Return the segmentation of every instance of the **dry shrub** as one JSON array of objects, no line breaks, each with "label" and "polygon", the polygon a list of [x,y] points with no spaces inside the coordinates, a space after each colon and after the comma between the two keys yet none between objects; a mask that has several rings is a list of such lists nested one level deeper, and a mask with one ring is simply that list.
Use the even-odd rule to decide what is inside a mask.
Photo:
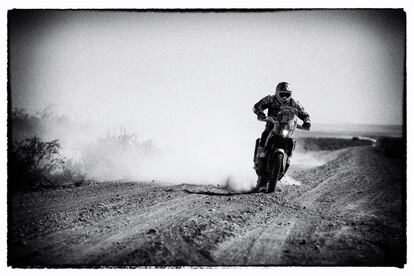
[{"label": "dry shrub", "polygon": [[60,166],[64,163],[64,161],[59,154],[60,145],[57,140],[49,141],[42,141],[40,138],[36,137],[26,138],[12,143],[9,150],[9,162],[8,167],[9,171],[10,183],[13,189],[20,190],[35,189],[41,187],[54,186],[55,184],[52,180],[52,173]]},{"label": "dry shrub", "polygon": [[53,173],[52,177],[52,181],[57,185],[61,186],[70,185],[80,186],[89,183],[89,179],[87,177],[87,172],[84,166],[81,162],[69,159],[65,159],[57,171]]}]

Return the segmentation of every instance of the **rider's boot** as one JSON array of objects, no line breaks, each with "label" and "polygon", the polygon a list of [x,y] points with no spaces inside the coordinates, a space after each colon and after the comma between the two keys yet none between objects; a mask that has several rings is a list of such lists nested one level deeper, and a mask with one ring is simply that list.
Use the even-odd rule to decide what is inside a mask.
[{"label": "rider's boot", "polygon": [[265,156],[265,148],[260,146],[257,148],[257,157],[260,158],[264,158]]},{"label": "rider's boot", "polygon": [[265,154],[264,148],[260,146],[258,146],[255,160],[254,169],[257,171],[261,170],[261,166],[263,163],[263,159],[264,159],[266,155]]}]

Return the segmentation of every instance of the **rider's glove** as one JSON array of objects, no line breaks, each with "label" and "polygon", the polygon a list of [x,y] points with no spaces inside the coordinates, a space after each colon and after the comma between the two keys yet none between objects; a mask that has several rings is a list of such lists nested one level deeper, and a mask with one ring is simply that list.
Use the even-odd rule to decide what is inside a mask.
[{"label": "rider's glove", "polygon": [[302,128],[305,129],[309,130],[311,126],[310,122],[305,122],[302,124]]},{"label": "rider's glove", "polygon": [[261,112],[257,114],[257,119],[262,120],[263,120],[267,117],[266,116],[263,112]]}]

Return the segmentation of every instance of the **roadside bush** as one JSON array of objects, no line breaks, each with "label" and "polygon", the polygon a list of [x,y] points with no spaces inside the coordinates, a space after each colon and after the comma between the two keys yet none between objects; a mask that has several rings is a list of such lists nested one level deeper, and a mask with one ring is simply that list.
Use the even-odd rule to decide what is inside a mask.
[{"label": "roadside bush", "polygon": [[54,186],[55,184],[51,179],[52,173],[60,166],[64,163],[64,161],[59,154],[60,145],[58,140],[49,141],[42,141],[40,138],[36,137],[27,138],[17,141],[12,142],[9,149],[9,183],[13,189],[20,190],[35,189],[41,187]]},{"label": "roadside bush", "polygon": [[406,146],[403,139],[398,137],[381,137],[377,142],[375,145],[375,149],[378,151],[383,153],[386,157],[396,159],[405,159],[406,155]]},{"label": "roadside bush", "polygon": [[33,115],[28,114],[24,108],[15,108],[10,112],[9,121],[11,133],[9,144],[9,160],[8,167],[10,188],[22,190],[52,187],[69,184],[82,185],[88,182],[86,172],[81,162],[65,158],[59,154],[60,146],[60,140],[53,140],[47,137],[58,137],[61,129],[71,129],[73,126],[66,116],[61,116],[55,115],[52,106],[48,106],[44,110]]},{"label": "roadside bush", "polygon": [[87,179],[87,172],[84,167],[82,163],[78,161],[74,161],[70,159],[65,159],[63,163],[59,167],[51,176],[52,182],[60,186],[71,185],[80,186],[85,184],[89,182]]},{"label": "roadside bush", "polygon": [[126,132],[128,131],[122,127],[118,133],[112,133],[108,132],[106,135],[98,139],[97,144],[111,149],[113,148],[120,149],[129,149],[133,148],[142,150],[144,152],[148,152],[153,149],[153,145],[152,141],[148,140],[148,141],[139,142],[135,133]]}]

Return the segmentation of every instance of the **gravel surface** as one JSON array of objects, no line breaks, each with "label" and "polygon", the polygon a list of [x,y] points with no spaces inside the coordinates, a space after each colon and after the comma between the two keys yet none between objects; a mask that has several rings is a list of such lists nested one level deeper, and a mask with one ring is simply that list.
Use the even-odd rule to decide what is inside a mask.
[{"label": "gravel surface", "polygon": [[118,182],[98,183],[80,187],[14,194],[9,203],[8,264],[15,267],[145,266],[164,265],[172,266],[197,265],[207,266],[250,265],[324,265],[403,266],[405,262],[405,222],[402,193],[403,173],[401,159],[389,159],[369,146],[358,146],[341,150],[325,164],[317,167],[307,168],[292,165],[289,175],[303,185],[280,185],[278,192],[271,194],[243,193],[237,194],[212,185],[199,186],[188,184],[172,186],[160,186],[152,183]]}]

